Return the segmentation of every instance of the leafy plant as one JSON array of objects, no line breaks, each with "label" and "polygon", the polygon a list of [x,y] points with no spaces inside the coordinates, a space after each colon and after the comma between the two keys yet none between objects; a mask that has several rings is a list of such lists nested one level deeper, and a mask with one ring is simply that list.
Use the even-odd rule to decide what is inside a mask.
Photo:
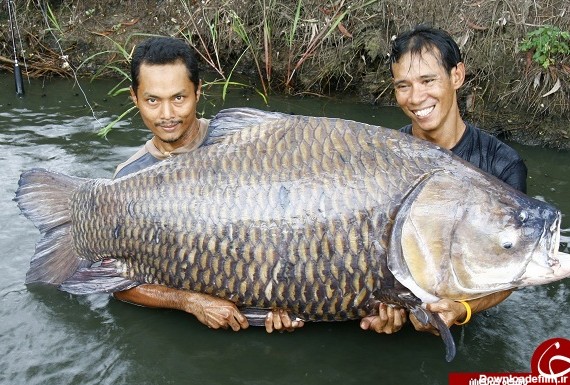
[{"label": "leafy plant", "polygon": [[248,33],[248,30],[242,19],[238,16],[236,12],[232,10],[229,11],[232,21],[232,28],[237,35],[239,36],[246,46],[246,50],[250,50],[252,56],[260,79],[263,90],[264,95],[268,95],[268,90],[261,69],[260,65],[260,61],[258,57],[258,53],[257,44],[254,44]]},{"label": "leafy plant", "polygon": [[570,32],[562,31],[557,27],[546,25],[527,33],[526,37],[518,47],[521,52],[533,51],[532,59],[541,66],[546,69],[556,63],[557,58],[570,54]]},{"label": "leafy plant", "polygon": [[[151,37],[159,35],[149,34],[132,34],[125,42],[123,46],[108,36],[103,36],[112,42],[114,48],[109,50],[101,51],[94,54],[85,59],[77,68],[78,71],[85,65],[92,61],[97,57],[101,55],[111,57],[110,61],[100,67],[91,77],[92,81],[110,74],[117,76],[120,80],[107,94],[111,96],[115,96],[129,92],[129,87],[124,85],[125,83],[129,84],[131,80],[128,68],[131,59],[132,51],[127,48],[130,44],[131,38],[138,36]],[[131,105],[114,120],[99,130],[97,134],[102,137],[106,137],[116,124],[122,120],[131,113],[136,110],[136,105]]]},{"label": "leafy plant", "polygon": [[[200,13],[193,13],[188,1],[180,0],[180,3],[186,13],[187,17],[193,28],[188,28],[188,32],[182,34],[198,55],[208,64],[210,68],[216,71],[223,78],[225,78],[224,71],[220,62],[220,55],[219,51],[220,37],[218,30],[220,26],[220,10],[216,8],[214,15],[211,19],[207,16],[204,8],[201,3],[198,3]],[[197,20],[206,24],[209,36],[203,36],[197,24]],[[194,40],[193,35],[197,36],[199,45]]]}]

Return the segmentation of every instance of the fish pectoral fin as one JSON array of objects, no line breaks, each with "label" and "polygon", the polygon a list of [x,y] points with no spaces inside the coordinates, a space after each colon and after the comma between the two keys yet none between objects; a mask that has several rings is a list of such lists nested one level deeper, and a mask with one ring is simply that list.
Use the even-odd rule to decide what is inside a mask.
[{"label": "fish pectoral fin", "polygon": [[418,307],[415,307],[410,310],[411,312],[422,324],[427,326],[430,322],[430,317],[429,312],[425,309],[421,307],[417,306]]},{"label": "fish pectoral fin", "polygon": [[425,309],[420,306],[416,306],[410,310],[419,321],[424,325],[430,324],[437,329],[439,333],[443,340],[444,344],[446,348],[446,361],[451,362],[456,354],[456,348],[454,340],[451,334],[450,330],[438,314],[429,311]]},{"label": "fish pectoral fin", "polygon": [[80,295],[98,293],[109,293],[126,290],[139,285],[141,283],[122,277],[117,267],[115,261],[110,261],[106,261],[100,265],[83,268],[78,269],[73,275],[59,286],[59,289],[68,293]]}]

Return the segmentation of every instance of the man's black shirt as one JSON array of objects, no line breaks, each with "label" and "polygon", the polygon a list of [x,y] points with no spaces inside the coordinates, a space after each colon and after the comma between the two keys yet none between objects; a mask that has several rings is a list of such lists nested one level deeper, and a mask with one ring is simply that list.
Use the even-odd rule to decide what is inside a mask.
[{"label": "man's black shirt", "polygon": [[[456,155],[469,162],[484,171],[500,179],[520,191],[526,193],[526,188],[527,168],[522,159],[516,151],[493,136],[466,122],[466,129],[461,139],[451,150]],[[412,134],[412,126],[408,125],[401,128],[400,131],[408,134]]]}]

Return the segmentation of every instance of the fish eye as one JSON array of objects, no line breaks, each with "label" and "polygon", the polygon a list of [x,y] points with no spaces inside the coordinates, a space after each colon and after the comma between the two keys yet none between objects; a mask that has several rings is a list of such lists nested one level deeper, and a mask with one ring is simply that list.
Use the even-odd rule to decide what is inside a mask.
[{"label": "fish eye", "polygon": [[525,211],[521,211],[518,216],[518,218],[523,224],[528,218],[528,213]]},{"label": "fish eye", "polygon": [[502,247],[505,249],[511,249],[513,247],[513,243],[508,241],[504,242],[503,241]]}]

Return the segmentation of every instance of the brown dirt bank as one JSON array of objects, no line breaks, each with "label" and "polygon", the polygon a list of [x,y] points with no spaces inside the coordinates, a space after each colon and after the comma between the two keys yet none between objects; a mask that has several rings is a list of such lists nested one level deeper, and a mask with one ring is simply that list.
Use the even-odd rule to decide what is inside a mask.
[{"label": "brown dirt bank", "polygon": [[[261,92],[313,93],[330,95],[351,93],[370,103],[391,104],[393,99],[386,59],[391,36],[415,24],[426,23],[448,30],[460,44],[468,70],[468,80],[461,92],[461,102],[467,119],[494,133],[508,135],[518,142],[567,149],[570,145],[570,55],[556,57],[555,63],[545,68],[532,61],[530,53],[519,52],[517,47],[529,32],[543,25],[553,25],[564,31],[570,31],[570,3],[566,0],[482,0],[460,1],[430,0],[357,0],[353,1],[291,0],[160,0],[154,1],[132,0],[123,1],[105,0],[22,0],[13,2],[23,49],[17,43],[20,63],[25,60],[28,76],[72,76],[72,67],[81,76],[118,76],[117,67],[126,70],[128,54],[145,33],[186,37],[201,55],[204,69],[217,72],[222,80],[237,72],[248,75]],[[0,69],[12,71],[13,54],[7,2],[3,0],[0,12]]]}]

